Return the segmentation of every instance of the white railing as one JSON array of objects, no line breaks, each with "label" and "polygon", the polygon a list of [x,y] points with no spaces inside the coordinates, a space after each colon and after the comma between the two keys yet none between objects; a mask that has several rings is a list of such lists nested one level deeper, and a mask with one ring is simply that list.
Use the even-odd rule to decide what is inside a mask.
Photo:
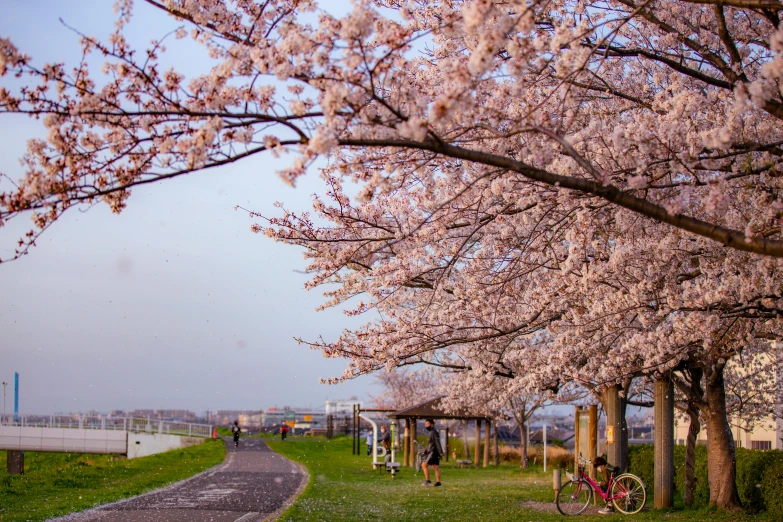
[{"label": "white railing", "polygon": [[135,432],[181,435],[211,438],[213,431],[212,425],[134,417],[93,416],[76,414],[72,415],[27,415],[18,415],[15,420],[13,415],[0,416],[0,425],[5,426],[39,427],[85,429],[121,430]]}]

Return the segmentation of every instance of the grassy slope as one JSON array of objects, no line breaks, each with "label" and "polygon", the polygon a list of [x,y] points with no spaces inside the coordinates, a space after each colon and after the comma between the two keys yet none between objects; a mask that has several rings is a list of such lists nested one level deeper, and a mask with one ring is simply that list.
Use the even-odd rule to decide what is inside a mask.
[{"label": "grassy slope", "polygon": [[222,462],[225,451],[223,440],[208,440],[203,444],[137,459],[112,461],[109,455],[101,455],[25,452],[25,474],[21,476],[9,476],[6,471],[6,453],[0,450],[0,518],[1,522],[22,521],[41,521],[51,517],[83,510],[98,505],[133,496],[186,478]]},{"label": "grassy slope", "polygon": [[[351,455],[350,439],[339,438],[330,440],[296,439],[285,442],[269,441],[269,445],[278,452],[305,465],[310,473],[310,482],[302,495],[280,520],[287,521],[365,521],[378,520],[389,521],[438,520],[482,522],[520,520],[525,521],[564,521],[562,515],[522,507],[525,501],[553,503],[554,496],[551,486],[551,474],[541,472],[540,468],[523,472],[513,465],[505,464],[498,468],[474,469],[456,469],[454,463],[443,464],[443,488],[421,488],[422,474],[414,475],[412,469],[407,468],[394,480],[388,474],[370,470],[369,458]],[[645,511],[632,520],[655,520],[700,521],[708,518],[712,521],[761,521],[767,518],[710,511],[675,510],[669,511]],[[622,520],[622,515],[608,516],[581,516],[578,520]]]}]

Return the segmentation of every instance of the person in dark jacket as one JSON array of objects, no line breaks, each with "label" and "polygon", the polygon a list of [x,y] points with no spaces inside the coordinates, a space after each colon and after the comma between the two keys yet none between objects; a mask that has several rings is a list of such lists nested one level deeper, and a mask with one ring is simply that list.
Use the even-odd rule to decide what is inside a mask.
[{"label": "person in dark jacket", "polygon": [[241,429],[238,424],[238,421],[235,421],[234,424],[231,429],[233,435],[233,439],[235,447],[238,447],[238,443],[241,431]]},{"label": "person in dark jacket", "polygon": [[430,468],[434,469],[436,482],[434,486],[441,487],[441,476],[439,466],[440,459],[444,454],[440,441],[439,434],[432,419],[425,420],[425,428],[429,433],[428,438],[428,442],[422,464],[422,468],[425,479],[423,486],[432,486],[429,470]]},{"label": "person in dark jacket", "polygon": [[384,449],[388,452],[390,452],[392,443],[391,438],[390,432],[387,430],[385,425],[382,425],[379,440]]}]

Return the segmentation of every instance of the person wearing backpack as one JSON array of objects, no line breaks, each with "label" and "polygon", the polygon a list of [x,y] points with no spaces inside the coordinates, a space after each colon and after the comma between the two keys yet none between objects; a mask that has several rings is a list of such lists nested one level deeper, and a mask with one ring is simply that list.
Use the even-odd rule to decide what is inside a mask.
[{"label": "person wearing backpack", "polygon": [[234,443],[235,447],[238,447],[238,443],[241,431],[241,430],[238,424],[238,421],[235,420],[234,424],[231,429],[233,436]]}]

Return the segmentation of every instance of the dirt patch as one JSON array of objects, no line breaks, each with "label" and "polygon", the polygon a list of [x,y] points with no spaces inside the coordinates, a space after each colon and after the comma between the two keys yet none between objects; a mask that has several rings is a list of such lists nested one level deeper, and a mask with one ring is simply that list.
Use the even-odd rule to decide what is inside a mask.
[{"label": "dirt patch", "polygon": [[[544,502],[526,501],[522,503],[522,507],[529,509],[533,509],[539,511],[549,512],[554,513],[559,513],[556,506],[554,502],[550,502],[546,503]],[[596,505],[590,505],[582,514],[598,514],[598,512],[603,506],[601,503]]]}]

